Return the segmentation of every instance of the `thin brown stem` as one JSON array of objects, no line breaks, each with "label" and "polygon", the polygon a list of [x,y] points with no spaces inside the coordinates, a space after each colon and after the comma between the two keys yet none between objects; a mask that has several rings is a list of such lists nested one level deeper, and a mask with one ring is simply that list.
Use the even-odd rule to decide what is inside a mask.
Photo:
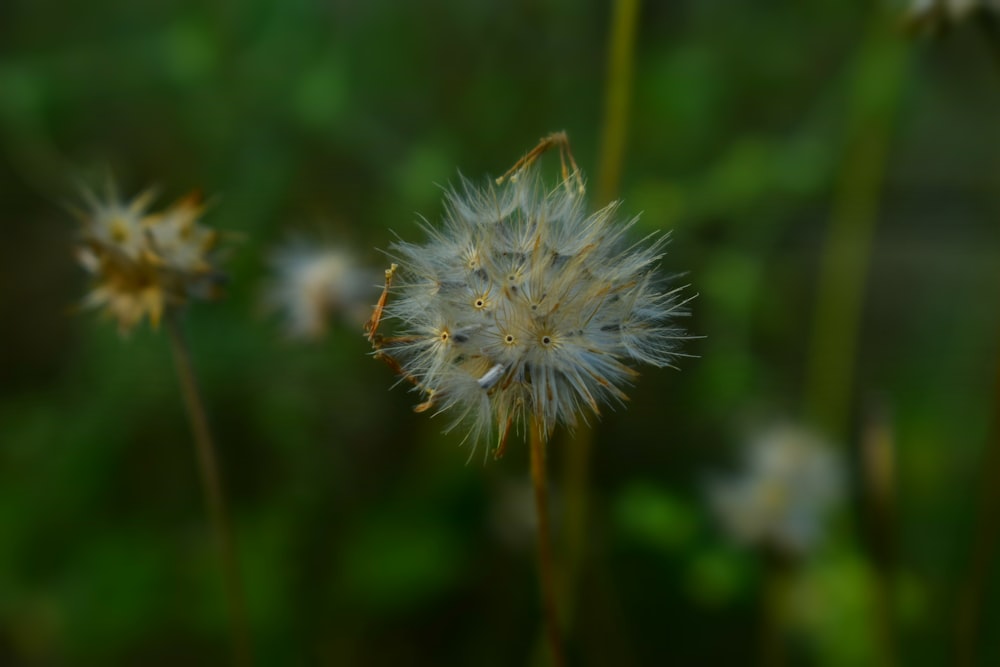
[{"label": "thin brown stem", "polygon": [[536,510],[537,526],[537,557],[542,608],[546,633],[552,656],[552,664],[556,667],[565,665],[559,619],[557,612],[555,576],[549,520],[547,484],[546,453],[546,440],[540,423],[534,422],[530,428],[530,452],[531,472]]},{"label": "thin brown stem", "polygon": [[166,318],[166,326],[180,383],[181,391],[194,436],[196,457],[208,511],[220,554],[225,590],[231,618],[231,637],[235,665],[250,666],[252,662],[243,591],[239,571],[239,566],[212,437],[191,360],[189,350],[175,314]]}]

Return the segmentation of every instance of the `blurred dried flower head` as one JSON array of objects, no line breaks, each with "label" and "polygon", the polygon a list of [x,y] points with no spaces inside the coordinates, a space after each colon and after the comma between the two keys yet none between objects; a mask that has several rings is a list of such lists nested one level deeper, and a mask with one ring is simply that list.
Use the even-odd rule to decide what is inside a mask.
[{"label": "blurred dried flower head", "polygon": [[265,295],[266,306],[283,313],[286,333],[292,338],[317,339],[326,334],[333,318],[341,318],[353,327],[361,327],[369,316],[378,278],[377,272],[363,265],[349,249],[316,243],[297,237],[274,251],[269,258],[275,276]]},{"label": "blurred dried flower head", "polygon": [[961,22],[977,11],[1000,13],[1000,0],[913,0],[907,14],[907,22],[910,27],[919,30],[936,30],[942,28],[948,24]]},{"label": "blurred dried flower head", "polygon": [[[616,202],[591,214],[585,209],[581,176],[564,171],[565,182],[550,191],[543,188],[533,159],[553,142],[568,154],[564,134],[550,136],[514,168],[509,182],[480,188],[467,181],[447,193],[442,226],[424,225],[428,240],[422,244],[399,242],[392,246],[393,265],[386,273],[386,288],[370,324],[370,337],[378,353],[426,399],[416,410],[434,409],[454,416],[450,428],[462,423],[473,443],[497,433],[496,455],[501,456],[512,425],[534,424],[541,438],[547,438],[557,422],[574,427],[581,412],[599,413],[602,404],[627,400],[622,388],[638,375],[626,362],[643,362],[658,366],[671,365],[682,333],[673,322],[682,309],[677,297],[680,288],[667,289],[657,267],[667,239],[655,233],[638,242],[628,241],[628,232],[638,219],[621,220]],[[384,338],[377,331],[384,307],[384,315],[398,326],[393,335]]]},{"label": "blurred dried flower head", "polygon": [[155,328],[167,309],[181,306],[191,297],[210,298],[216,294],[221,278],[210,258],[218,239],[218,233],[197,223],[203,211],[201,195],[193,193],[179,200],[162,212],[150,212],[149,207],[154,197],[151,191],[146,191],[127,202],[120,199],[113,186],[109,185],[104,202],[89,192],[85,194],[89,211],[79,213],[82,228],[76,254],[81,265],[94,276],[95,285],[83,302],[86,307],[101,308],[117,321],[121,333],[127,333],[147,315]]},{"label": "blurred dried flower head", "polygon": [[823,534],[824,522],[829,512],[843,499],[845,479],[843,466],[835,451],[814,433],[794,426],[782,425],[763,432],[750,442],[745,452],[744,468],[740,473],[727,479],[716,480],[708,486],[709,502],[729,534],[739,542],[774,548],[787,555],[799,556],[807,553],[818,544]]}]

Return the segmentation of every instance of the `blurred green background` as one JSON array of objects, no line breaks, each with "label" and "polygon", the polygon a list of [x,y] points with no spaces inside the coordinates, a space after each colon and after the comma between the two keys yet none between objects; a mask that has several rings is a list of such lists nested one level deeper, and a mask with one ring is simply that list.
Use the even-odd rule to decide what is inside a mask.
[{"label": "blurred green background", "polygon": [[[504,460],[481,465],[439,419],[411,413],[414,398],[374,359],[359,331],[340,326],[319,344],[290,343],[260,307],[270,249],[294,231],[323,228],[380,267],[394,234],[419,241],[418,216],[440,216],[441,184],[498,175],[545,133],[564,128],[592,184],[599,170],[610,10],[605,2],[403,2],[328,0],[170,2],[2,0],[0,15],[0,665],[214,665],[228,662],[227,614],[183,409],[166,337],[144,325],[126,340],[97,315],[75,312],[87,280],[72,258],[77,224],[66,209],[111,173],[127,195],[158,184],[166,202],[201,187],[212,201],[205,223],[239,234],[227,259],[227,299],[190,308],[185,320],[221,455],[242,558],[256,662],[266,665],[510,665],[531,663],[540,636],[526,448],[513,442]],[[572,665],[755,664],[766,619],[767,560],[726,540],[703,502],[706,476],[735,462],[752,426],[775,419],[808,420],[841,446],[852,473],[851,496],[830,523],[827,540],[796,574],[808,604],[788,628],[787,662],[806,665],[953,664],[958,636],[971,632],[975,664],[1000,664],[1000,592],[991,540],[1000,531],[998,511],[979,487],[1000,488],[996,425],[1000,270],[1000,74],[986,35],[971,21],[932,39],[898,31],[901,13],[838,0],[762,3],[687,1],[644,5],[635,42],[635,75],[620,193],[626,214],[643,213],[637,232],[673,230],[664,268],[692,284],[691,333],[679,371],[644,369],[626,408],[607,412],[594,432],[586,540],[568,647]],[[858,450],[874,413],[893,438],[896,506],[887,519],[871,521]],[[566,514],[562,465],[573,441],[560,436],[550,453],[556,529]],[[823,372],[824,361],[848,374],[841,411]],[[837,315],[836,302],[861,296],[857,322]],[[961,614],[964,586],[979,592],[981,613]],[[876,629],[879,615],[892,619],[891,659]],[[847,230],[839,247],[827,234],[833,223]],[[879,571],[889,600],[879,612]],[[833,319],[816,327],[817,310]]]}]

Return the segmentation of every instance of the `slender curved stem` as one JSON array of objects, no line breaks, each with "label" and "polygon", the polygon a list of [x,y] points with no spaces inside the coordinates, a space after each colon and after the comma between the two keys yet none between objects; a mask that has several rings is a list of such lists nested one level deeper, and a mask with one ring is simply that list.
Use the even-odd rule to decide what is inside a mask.
[{"label": "slender curved stem", "polygon": [[[619,189],[626,142],[634,74],[634,52],[640,5],[640,0],[614,0],[610,27],[602,134],[596,197],[598,206],[603,206],[616,197]],[[565,458],[565,496],[566,500],[565,545],[565,562],[562,594],[560,598],[564,615],[565,627],[571,628],[575,604],[577,581],[583,566],[586,545],[591,451],[594,433],[590,425],[582,425],[573,431]]]},{"label": "slender curved stem", "polygon": [[808,353],[805,388],[805,411],[808,418],[835,437],[844,437],[848,429],[858,340],[870,259],[892,136],[892,127],[901,102],[908,50],[898,35],[892,34],[881,12],[877,12],[858,57],[850,93],[846,147],[834,196],[833,209],[820,261],[815,312]]},{"label": "slender curved stem", "polygon": [[[808,353],[804,394],[806,418],[834,437],[846,439],[851,431],[856,367],[866,285],[890,153],[893,125],[901,105],[906,80],[909,48],[892,27],[884,12],[875,10],[867,34],[858,54],[850,86],[844,152],[826,238],[820,261],[815,311]],[[877,583],[878,627],[873,629],[880,665],[893,665],[896,653],[892,631],[891,580],[889,568],[879,566]],[[871,555],[878,564],[878,553]]]},{"label": "slender curved stem", "polygon": [[536,422],[530,426],[530,462],[537,521],[537,558],[542,608],[546,633],[552,656],[552,664],[556,667],[565,665],[556,599],[556,589],[548,506],[546,454],[546,442],[540,425]]},{"label": "slender curved stem", "polygon": [[620,180],[627,133],[628,118],[633,80],[635,41],[639,12],[639,0],[615,0],[613,4],[608,57],[608,68],[605,86],[605,112],[601,141],[601,156],[597,190],[597,198],[600,205],[608,203],[616,194]]},{"label": "slender curved stem", "polygon": [[239,565],[217,462],[214,445],[190,356],[189,350],[175,313],[166,318],[166,326],[180,383],[180,388],[191,425],[195,442],[195,453],[208,511],[220,554],[225,589],[231,620],[232,645],[235,665],[250,666],[252,662],[244,598],[239,571]]}]

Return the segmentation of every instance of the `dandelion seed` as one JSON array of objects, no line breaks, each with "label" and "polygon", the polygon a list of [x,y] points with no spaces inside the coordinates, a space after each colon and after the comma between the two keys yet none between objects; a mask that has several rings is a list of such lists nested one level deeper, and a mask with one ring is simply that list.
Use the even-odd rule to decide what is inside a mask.
[{"label": "dandelion seed", "polygon": [[[668,367],[677,355],[676,348],[684,333],[673,322],[684,312],[678,289],[667,289],[657,266],[667,240],[664,235],[652,235],[635,244],[626,240],[637,219],[621,220],[616,203],[590,214],[585,209],[579,172],[564,172],[565,183],[546,193],[532,159],[525,158],[498,185],[491,182],[481,188],[466,181],[446,195],[446,212],[440,227],[425,225],[427,243],[396,242],[391,249],[394,266],[387,274],[386,289],[368,328],[373,345],[426,399],[420,407],[453,416],[451,428],[461,424],[474,442],[493,436],[503,444],[511,427],[523,430],[529,420],[538,426],[541,438],[547,438],[558,423],[572,428],[585,413],[599,414],[600,406],[626,400],[623,388],[637,376],[629,364],[635,362]],[[394,323],[396,330],[385,337],[377,331],[383,318]],[[536,157],[545,149],[535,149],[528,157]]]},{"label": "dandelion seed", "polygon": [[487,390],[491,389],[499,380],[502,376],[505,369],[504,364],[498,363],[485,373],[477,382],[482,389]]},{"label": "dandelion seed", "polygon": [[830,447],[813,433],[793,426],[778,426],[762,433],[749,443],[743,473],[730,478],[716,480],[708,486],[709,502],[728,533],[738,542],[773,547],[786,554],[800,556],[812,550],[821,540],[827,515],[843,499],[845,476],[842,463]]},{"label": "dandelion seed", "polygon": [[324,335],[335,318],[341,318],[357,326],[364,323],[370,311],[370,301],[377,279],[377,273],[367,268],[347,249],[325,244],[316,244],[303,239],[295,239],[271,253],[270,263],[276,275],[265,296],[265,302],[268,307],[283,312],[286,332],[291,338],[318,339]]},{"label": "dandelion seed", "polygon": [[190,297],[211,298],[217,294],[222,277],[210,259],[218,240],[218,232],[198,224],[203,208],[200,195],[195,193],[181,199],[162,212],[153,213],[148,210],[153,198],[151,191],[146,191],[127,202],[120,200],[113,187],[109,186],[105,202],[87,193],[89,211],[80,214],[83,225],[76,253],[80,265],[95,277],[95,286],[84,299],[84,306],[103,309],[116,320],[122,333],[127,333],[147,316],[154,327],[158,325],[166,310],[181,307]]}]

